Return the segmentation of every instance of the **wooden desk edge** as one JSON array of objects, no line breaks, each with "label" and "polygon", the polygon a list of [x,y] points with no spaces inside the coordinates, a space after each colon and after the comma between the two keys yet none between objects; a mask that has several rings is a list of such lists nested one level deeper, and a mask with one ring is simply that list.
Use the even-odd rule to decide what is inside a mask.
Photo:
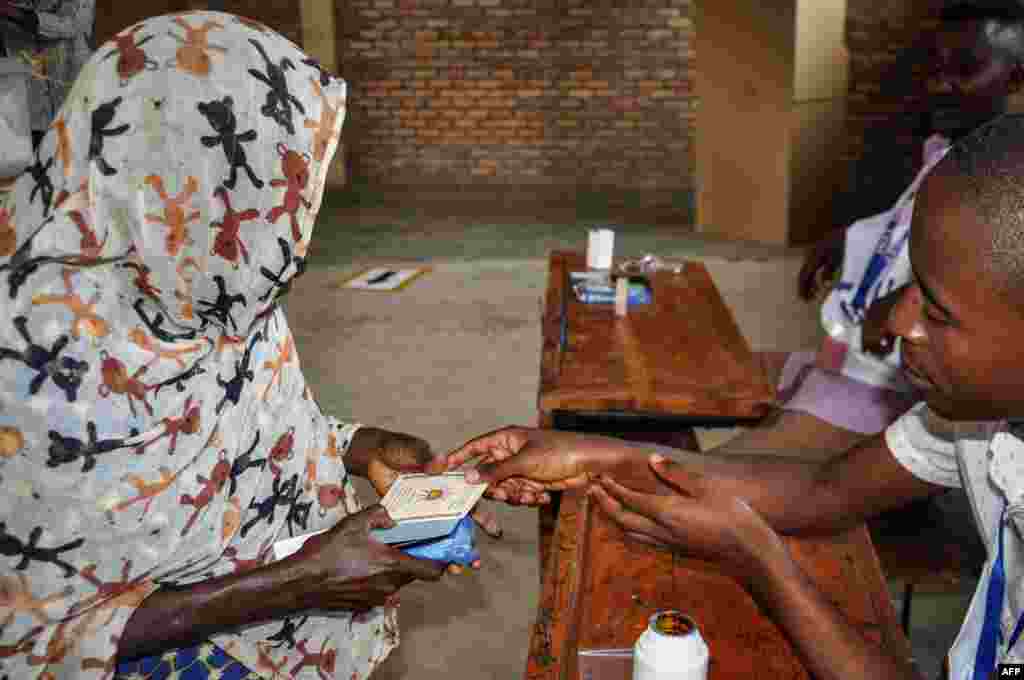
[{"label": "wooden desk edge", "polygon": [[[577,661],[574,652],[578,635],[578,609],[575,599],[579,597],[582,559],[586,551],[587,521],[579,522],[580,513],[588,519],[589,501],[583,493],[576,491],[564,494],[554,536],[554,545],[543,578],[537,616],[531,636],[526,667],[526,679],[531,680],[574,680]],[[856,560],[860,577],[868,587],[872,606],[882,638],[881,645],[894,656],[912,659],[912,648],[902,629],[888,591],[888,587],[866,525],[861,524],[848,534],[861,559]]]},{"label": "wooden desk edge", "polygon": [[597,387],[584,390],[573,388],[557,388],[539,392],[537,402],[538,411],[545,413],[560,411],[591,412],[613,411],[644,412],[655,416],[660,413],[677,417],[714,420],[730,419],[741,420],[762,418],[770,413],[776,402],[757,395],[727,399],[709,397],[703,400],[696,396],[683,417],[677,404],[667,404],[655,399],[647,402],[643,402],[627,397],[622,389],[610,388],[603,391]]}]

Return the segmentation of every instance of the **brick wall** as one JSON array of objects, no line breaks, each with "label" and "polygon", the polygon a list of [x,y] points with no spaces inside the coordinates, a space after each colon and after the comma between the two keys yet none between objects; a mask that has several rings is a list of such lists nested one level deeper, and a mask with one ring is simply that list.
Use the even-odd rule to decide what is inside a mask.
[{"label": "brick wall", "polygon": [[[355,175],[381,183],[428,185],[541,185],[683,190],[692,189],[694,168],[692,144],[696,100],[692,88],[693,51],[690,0],[633,0],[619,8],[603,0],[335,0],[339,71],[350,81],[350,99],[345,134],[349,162]],[[921,135],[915,128],[922,101],[920,45],[942,0],[849,0],[846,36],[851,62],[847,147],[842,154],[850,169],[849,186],[857,186],[858,160],[873,155],[880,188],[874,199],[862,191],[855,202],[860,213],[884,208],[914,174],[919,162]],[[95,35],[100,43],[119,29],[147,16],[205,4],[196,0],[99,0]],[[212,5],[258,18],[302,45],[299,0],[252,3],[245,0],[209,0]]]},{"label": "brick wall", "polygon": [[345,137],[352,173],[380,184],[614,186],[621,189],[685,188],[693,184],[692,122],[695,114],[690,71],[693,62],[690,0],[634,0],[628,3],[588,0],[350,0],[337,2],[338,65],[351,87]]}]

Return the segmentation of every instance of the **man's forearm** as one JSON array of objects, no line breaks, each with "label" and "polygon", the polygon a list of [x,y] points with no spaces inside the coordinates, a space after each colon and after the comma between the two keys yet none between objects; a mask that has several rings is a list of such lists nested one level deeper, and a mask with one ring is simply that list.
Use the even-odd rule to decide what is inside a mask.
[{"label": "man's forearm", "polygon": [[838,680],[842,678],[869,678],[873,680],[908,679],[920,680],[921,676],[909,658],[898,658],[886,650],[869,642],[843,618],[842,614],[825,598],[797,564],[791,558],[786,547],[779,540],[772,548],[761,550],[752,568],[745,571],[749,575],[748,586],[755,600],[784,631],[793,642],[812,676],[824,680]]},{"label": "man's forearm", "polygon": [[805,531],[833,531],[846,528],[880,512],[932,494],[941,489],[915,478],[898,463],[888,449],[883,434],[862,441],[845,453],[824,463],[813,463],[786,457],[775,451],[754,452],[747,450],[732,456],[726,447],[716,449],[714,454],[681,451],[653,444],[643,444],[602,437],[592,439],[593,446],[586,454],[588,472],[609,474],[625,485],[640,491],[666,493],[670,488],[654,474],[648,463],[650,454],[659,453],[680,463],[692,474],[706,475],[724,490],[747,501],[777,530],[786,533]]},{"label": "man's forearm", "polygon": [[121,659],[139,658],[198,643],[214,635],[235,629],[246,624],[266,622],[286,617],[312,607],[314,603],[306,602],[308,590],[304,583],[304,573],[298,560],[286,559],[242,573],[226,575],[183,587],[162,587],[144,600],[130,617],[119,641],[118,654]]},{"label": "man's forearm", "polygon": [[608,474],[624,485],[639,491],[651,493],[677,493],[655,474],[649,464],[649,456],[657,453],[680,464],[692,474],[713,476],[716,483],[725,484],[734,495],[744,498],[775,528],[789,528],[800,526],[819,514],[807,507],[807,501],[819,480],[819,465],[781,456],[776,452],[755,453],[745,450],[742,455],[725,455],[726,449],[717,449],[715,454],[680,450],[660,445],[625,441],[608,437],[592,437],[592,448],[586,452],[587,472]]}]

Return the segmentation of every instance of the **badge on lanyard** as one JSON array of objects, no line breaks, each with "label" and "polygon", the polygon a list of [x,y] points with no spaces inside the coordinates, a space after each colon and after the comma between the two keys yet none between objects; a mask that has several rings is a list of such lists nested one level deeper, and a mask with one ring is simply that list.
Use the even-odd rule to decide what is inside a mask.
[{"label": "badge on lanyard", "polygon": [[[1004,498],[993,540],[996,555],[991,568],[985,599],[985,614],[975,659],[973,680],[982,680],[989,677],[996,666],[996,656],[999,646],[1003,641],[1001,622],[1006,599],[1005,544],[1005,527],[1009,520],[1009,505],[1005,495],[1009,491],[1006,481],[1001,479],[1002,475],[994,475],[996,484],[1002,488]],[[1002,457],[996,449],[1006,445],[1019,447],[1023,444],[1019,434],[1019,423],[1010,425],[1009,432],[1000,432],[995,435],[990,446],[995,457]],[[1024,630],[1024,613],[1015,623],[1011,634],[1003,651],[1004,654],[1014,648]],[[1010,499],[1017,505],[1021,499]]]},{"label": "badge on lanyard", "polygon": [[[887,224],[869,260],[859,285],[850,302],[841,304],[842,310],[850,321],[858,323],[862,320],[864,310],[877,298],[891,291],[892,285],[890,280],[889,290],[883,292],[880,285],[876,286],[888,268],[893,259],[897,256],[909,230],[897,241],[893,242],[893,235],[900,222],[904,207],[902,205],[894,209],[894,214]],[[873,298],[868,299],[873,290]]]}]

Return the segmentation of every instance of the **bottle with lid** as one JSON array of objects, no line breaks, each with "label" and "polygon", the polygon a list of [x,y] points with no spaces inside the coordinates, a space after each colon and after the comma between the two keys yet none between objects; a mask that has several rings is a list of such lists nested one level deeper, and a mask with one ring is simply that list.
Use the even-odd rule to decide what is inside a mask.
[{"label": "bottle with lid", "polygon": [[666,610],[652,615],[647,629],[639,638],[634,648],[633,680],[706,680],[709,662],[709,650],[693,620],[677,610]]}]

